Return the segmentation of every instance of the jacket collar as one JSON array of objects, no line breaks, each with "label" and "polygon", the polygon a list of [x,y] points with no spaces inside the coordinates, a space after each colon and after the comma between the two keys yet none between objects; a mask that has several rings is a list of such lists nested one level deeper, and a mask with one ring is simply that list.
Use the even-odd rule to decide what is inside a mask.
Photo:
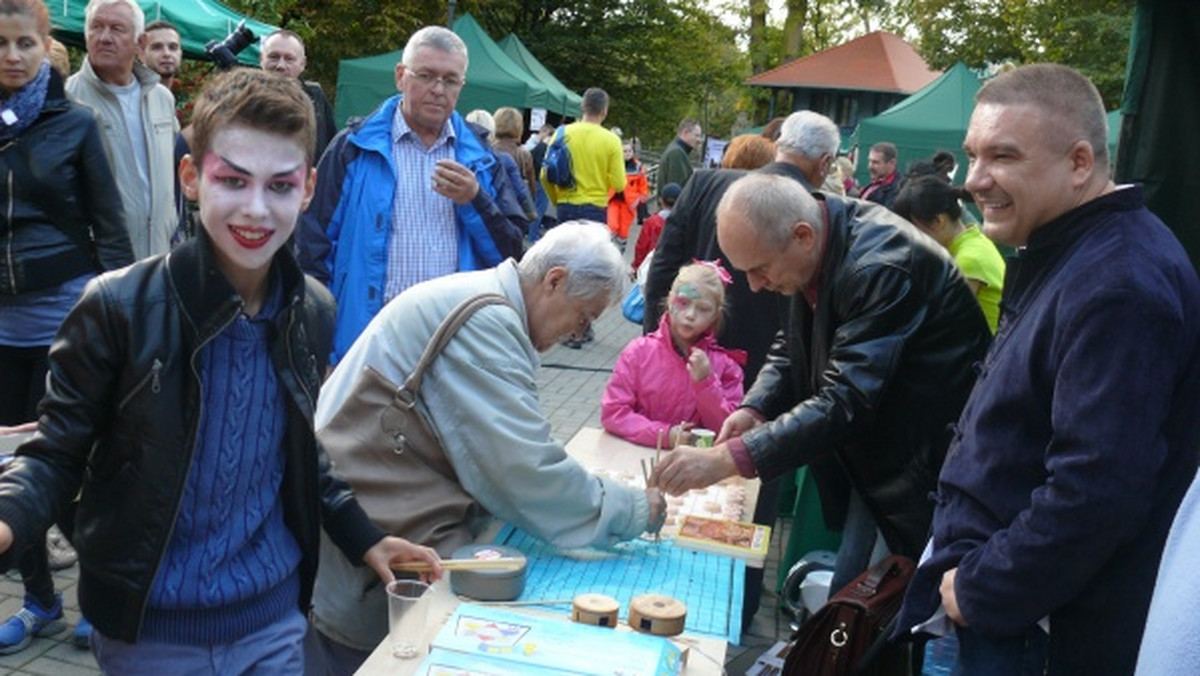
[{"label": "jacket collar", "polygon": [[[140,84],[143,89],[153,86],[160,83],[160,77],[152,70],[135,60],[133,64],[133,79]],[[95,72],[88,59],[84,58],[78,72],[81,78],[90,83],[97,88],[107,92],[108,90],[104,83]]]},{"label": "jacket collar", "polygon": [[[212,244],[202,226],[194,238],[183,243],[167,255],[166,262],[169,278],[186,316],[202,342],[220,330],[245,305],[221,271],[217,268]],[[304,292],[304,277],[292,253],[290,242],[280,248],[273,260],[271,273],[279,275],[283,294],[282,308],[277,317],[282,317],[285,310],[302,299]]]},{"label": "jacket collar", "polygon": [[58,112],[69,108],[69,101],[66,95],[63,80],[56,70],[51,68],[50,76],[45,104],[43,106],[43,112]]},{"label": "jacket collar", "polygon": [[[398,94],[387,99],[350,134],[348,141],[363,149],[379,153],[385,156],[390,164],[392,160],[391,143],[393,121],[404,95]],[[480,132],[481,128],[469,123],[456,111],[452,111],[449,121],[452,127],[455,139],[454,152],[457,161],[467,166],[472,166],[477,162],[482,161],[485,167],[489,167],[493,157],[489,145],[481,139]]]},{"label": "jacket collar", "polygon": [[807,178],[799,167],[789,162],[775,161],[763,166],[759,171],[766,174],[785,176],[799,182],[808,192],[813,193],[818,188],[810,184]]},{"label": "jacket collar", "polygon": [[1019,252],[1022,258],[1035,258],[1052,255],[1069,247],[1084,234],[1088,228],[1095,225],[1097,214],[1128,211],[1140,208],[1144,202],[1141,185],[1127,185],[1073,208],[1035,230],[1031,233],[1026,246]]}]

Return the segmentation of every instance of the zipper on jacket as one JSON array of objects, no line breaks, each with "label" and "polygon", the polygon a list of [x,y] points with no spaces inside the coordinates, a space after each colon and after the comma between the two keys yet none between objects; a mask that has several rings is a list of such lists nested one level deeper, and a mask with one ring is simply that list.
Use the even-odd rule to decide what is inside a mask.
[{"label": "zipper on jacket", "polygon": [[[174,508],[165,537],[159,550],[157,559],[144,592],[139,598],[140,608],[138,613],[137,634],[140,637],[149,603],[149,597],[153,583],[157,578],[171,541],[182,507],[182,497],[192,470],[199,426],[204,414],[204,398],[201,383],[201,375],[196,363],[196,359],[202,349],[226,328],[236,320],[237,316],[235,312],[195,347],[189,360],[198,393],[197,414],[193,428],[190,432],[190,442],[187,449],[185,470],[181,482],[176,487]],[[158,383],[158,371],[152,368],[152,392]],[[156,358],[155,365],[161,370],[161,364]]]},{"label": "zipper on jacket", "polygon": [[143,377],[118,404],[118,411],[122,410],[132,399],[137,394],[149,383],[152,394],[159,394],[161,391],[161,383],[160,376],[163,365],[160,359],[155,358],[151,368],[150,373]]},{"label": "zipper on jacket", "polygon": [[[289,365],[296,380],[307,399],[311,410],[315,413],[315,399],[307,387],[305,380],[302,376],[295,363],[293,351],[291,343],[291,338],[295,323],[297,314],[299,311],[300,297],[294,295],[290,312],[289,310],[287,331],[285,341],[285,347],[288,357]],[[321,374],[317,374],[318,378]]]},{"label": "zipper on jacket", "polygon": [[15,274],[13,250],[14,224],[13,226],[13,173],[11,169],[7,172],[8,201],[7,210],[8,238],[6,249],[6,255],[9,277],[10,288],[11,292],[15,294],[18,292]]}]

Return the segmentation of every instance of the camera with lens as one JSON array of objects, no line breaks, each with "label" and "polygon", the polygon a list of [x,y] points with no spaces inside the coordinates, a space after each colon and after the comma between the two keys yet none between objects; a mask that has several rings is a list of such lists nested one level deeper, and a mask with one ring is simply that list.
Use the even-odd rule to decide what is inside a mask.
[{"label": "camera with lens", "polygon": [[251,30],[245,26],[246,22],[244,18],[232,32],[219,42],[215,40],[208,42],[205,46],[205,54],[222,70],[227,70],[237,65],[237,55],[247,47],[255,42],[257,38]]}]

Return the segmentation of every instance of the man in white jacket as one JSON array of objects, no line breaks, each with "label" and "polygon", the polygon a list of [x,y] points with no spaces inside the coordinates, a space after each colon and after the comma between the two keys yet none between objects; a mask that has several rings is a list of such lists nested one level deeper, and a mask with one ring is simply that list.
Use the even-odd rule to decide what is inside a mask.
[{"label": "man in white jacket", "polygon": [[[321,389],[315,419],[319,440],[344,407],[354,405],[365,369],[370,368],[392,383],[405,383],[439,325],[462,301],[486,292],[502,295],[509,303],[486,306],[472,314],[437,357],[422,381],[415,404],[442,447],[460,486],[484,513],[513,524],[562,548],[609,544],[658,530],[665,518],[665,501],[656,489],[641,490],[589,474],[550,436],[551,426],[539,403],[536,381],[539,354],[570,334],[578,335],[621,296],[627,269],[605,226],[578,221],[557,226],[526,252],[519,264],[510,258],[495,268],[437,278],[410,288],[385,306],[360,336]],[[307,673],[339,674],[353,672],[387,633],[386,595],[333,547],[322,547],[311,620]],[[445,556],[477,534],[484,523],[419,524],[418,530],[435,532],[423,542]],[[355,484],[354,459],[336,444],[325,443],[336,468],[360,494],[367,488]],[[365,479],[373,493],[387,492],[388,477],[375,474]],[[395,518],[394,514],[376,514],[360,499],[372,520]]]},{"label": "man in white jacket", "polygon": [[144,13],[135,0],[91,0],[85,10],[85,40],[88,53],[79,70],[66,81],[65,89],[72,99],[93,109],[100,121],[103,138],[125,211],[127,227],[135,258],[139,260],[169,251],[178,223],[175,201],[174,145],[178,126],[173,95],[161,83],[158,75],[135,60],[138,40],[144,29]]}]

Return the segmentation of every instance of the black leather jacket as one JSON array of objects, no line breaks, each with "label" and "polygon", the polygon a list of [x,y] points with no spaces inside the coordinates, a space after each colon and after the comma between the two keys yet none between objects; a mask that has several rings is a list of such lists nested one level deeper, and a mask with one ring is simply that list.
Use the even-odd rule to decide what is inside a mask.
[{"label": "black leather jacket", "polygon": [[743,439],[759,474],[765,481],[792,467],[808,465],[818,484],[826,520],[836,527],[843,523],[850,484],[860,493],[892,551],[916,559],[926,542],[934,504],[930,499],[952,434],[947,428],[956,421],[976,378],[975,364],[984,357],[990,336],[982,311],[957,268],[941,246],[889,211],[864,201],[817,195],[827,209],[828,239],[818,283],[815,310],[801,294],[792,298],[786,332],[777,340],[744,403],[763,413],[771,422],[747,432]]},{"label": "black leather jacket", "polygon": [[[51,347],[49,388],[40,408],[38,433],[18,449],[13,467],[0,477],[0,519],[13,527],[15,545],[0,560],[5,568],[79,495],[74,542],[81,560],[79,599],[83,612],[104,635],[131,642],[138,638],[149,592],[172,533],[194,452],[202,404],[199,351],[242,311],[243,303],[214,264],[209,239],[202,233],[165,256],[155,257],[91,281]],[[284,305],[275,318],[269,353],[286,400],[285,471],[281,490],[286,522],[302,552],[300,609],[307,613],[316,566],[320,524],[324,520],[335,543],[355,562],[384,535],[364,514],[346,484],[332,474],[329,459],[317,445],[313,430],[314,405],[330,346],[334,307],[328,290],[303,274],[286,246],[276,255],[273,270],[283,283]]]},{"label": "black leather jacket", "polygon": [[96,120],[90,110],[66,99],[61,78],[52,71],[47,97],[39,117],[17,137],[0,143],[0,294],[18,294],[50,287],[84,274],[116,269],[133,262],[132,250],[125,227],[123,208]]}]

